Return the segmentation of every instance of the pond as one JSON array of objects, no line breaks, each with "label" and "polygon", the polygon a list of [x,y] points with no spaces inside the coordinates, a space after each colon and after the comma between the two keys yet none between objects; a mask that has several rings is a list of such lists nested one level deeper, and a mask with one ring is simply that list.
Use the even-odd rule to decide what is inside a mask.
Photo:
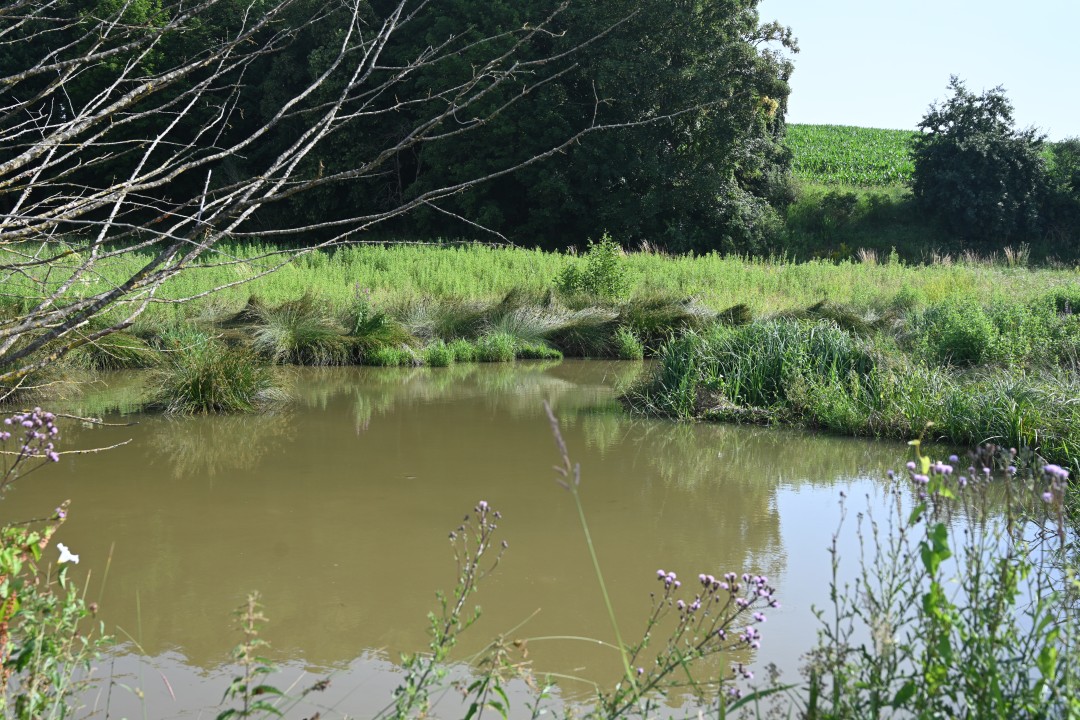
[{"label": "pond", "polygon": [[[642,364],[570,360],[555,364],[525,363],[428,369],[289,369],[292,402],[273,415],[174,418],[112,413],[105,419],[135,426],[67,426],[63,448],[107,446],[130,439],[122,448],[71,457],[23,481],[5,498],[7,517],[39,516],[69,497],[72,511],[58,538],[82,557],[72,576],[83,579],[117,645],[97,666],[108,682],[85,703],[112,716],[211,717],[233,672],[230,652],[240,639],[233,612],[253,589],[260,592],[269,621],[263,631],[284,686],[332,674],[332,687],[317,700],[331,713],[367,716],[387,703],[397,680],[394,659],[426,647],[426,614],[436,607],[435,590],[451,589],[456,571],[446,536],[481,499],[502,512],[500,532],[510,549],[476,596],[483,618],[462,637],[457,656],[464,659],[497,636],[525,643],[534,670],[575,677],[562,692],[580,695],[591,682],[611,682],[620,674],[617,656],[597,643],[568,637],[613,639],[571,495],[554,481],[557,453],[542,402],[552,403],[572,458],[582,466],[581,496],[623,636],[640,636],[660,567],[687,577],[731,571],[767,574],[783,607],[770,615],[758,655],[733,658],[761,668],[773,662],[793,681],[818,629],[810,607],[827,601],[830,540],[839,520],[839,495],[882,497],[880,477],[903,464],[906,446],[778,429],[673,423],[624,415],[613,398],[642,370]],[[137,377],[117,375],[100,394],[121,401]]]}]

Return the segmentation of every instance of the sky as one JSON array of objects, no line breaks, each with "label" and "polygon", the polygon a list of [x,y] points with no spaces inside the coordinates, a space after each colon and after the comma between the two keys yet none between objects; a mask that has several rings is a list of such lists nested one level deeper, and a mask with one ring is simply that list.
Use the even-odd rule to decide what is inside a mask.
[{"label": "sky", "polygon": [[762,0],[757,7],[762,21],[776,20],[791,27],[799,42],[787,119],[789,123],[836,124],[913,130],[932,102],[946,99],[949,75],[957,75],[976,93],[1001,85],[1012,103],[1017,127],[1036,126],[1053,141],[1080,135],[1080,0],[1029,0],[1025,3],[1000,0]]}]

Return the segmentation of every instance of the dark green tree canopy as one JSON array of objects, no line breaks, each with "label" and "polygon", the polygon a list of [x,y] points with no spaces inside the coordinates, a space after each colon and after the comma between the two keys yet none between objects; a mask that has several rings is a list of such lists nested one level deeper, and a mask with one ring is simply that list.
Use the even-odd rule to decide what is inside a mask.
[{"label": "dark green tree canopy", "polygon": [[955,75],[948,85],[953,95],[941,103],[932,104],[921,122],[912,146],[914,166],[912,189],[916,200],[928,214],[937,218],[952,232],[965,239],[985,243],[1000,243],[1034,236],[1043,229],[1043,212],[1049,188],[1049,177],[1043,153],[1044,137],[1033,128],[1018,130],[1014,127],[1013,110],[1003,88],[997,87],[978,95],[968,90]]},{"label": "dark green tree canopy", "polygon": [[[625,244],[644,240],[674,250],[761,250],[780,222],[772,206],[783,204],[790,194],[790,155],[782,143],[791,64],[787,55],[797,49],[789,30],[775,23],[760,23],[755,0],[673,2],[669,0],[606,0],[599,2],[454,0],[433,5],[387,48],[387,56],[400,64],[453,37],[461,42],[462,52],[407,79],[410,97],[434,97],[440,88],[468,74],[493,52],[523,52],[509,32],[544,18],[552,18],[522,55],[538,62],[530,71],[550,78],[533,86],[505,84],[455,121],[474,130],[465,137],[450,134],[399,153],[387,174],[304,206],[304,211],[335,214],[366,203],[393,203],[462,178],[486,175],[495,168],[531,157],[554,141],[593,123],[613,127],[604,133],[593,133],[554,157],[422,209],[398,223],[399,233],[492,236],[455,218],[463,218],[520,243],[554,247],[580,245],[607,232]],[[368,141],[389,131],[385,117],[379,123],[341,134],[321,161],[328,167],[344,167],[365,154]],[[407,127],[423,109],[420,105],[398,109],[394,118]],[[379,18],[391,4],[376,0],[371,11]],[[527,102],[509,103],[518,93],[528,91]],[[303,67],[304,59],[293,59],[292,67]]]}]

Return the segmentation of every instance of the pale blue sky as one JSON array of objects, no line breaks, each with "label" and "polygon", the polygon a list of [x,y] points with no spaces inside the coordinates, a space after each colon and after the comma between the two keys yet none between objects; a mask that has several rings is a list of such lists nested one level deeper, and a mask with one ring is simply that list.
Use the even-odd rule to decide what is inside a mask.
[{"label": "pale blue sky", "polygon": [[796,55],[788,117],[792,123],[827,123],[913,130],[931,102],[945,98],[951,73],[966,81],[968,89],[979,92],[1002,84],[1014,107],[1018,126],[1036,125],[1055,140],[1080,134],[1080,0],[1029,0],[1025,3],[987,0],[762,0],[758,7],[762,21],[777,20],[793,28],[802,52]]}]

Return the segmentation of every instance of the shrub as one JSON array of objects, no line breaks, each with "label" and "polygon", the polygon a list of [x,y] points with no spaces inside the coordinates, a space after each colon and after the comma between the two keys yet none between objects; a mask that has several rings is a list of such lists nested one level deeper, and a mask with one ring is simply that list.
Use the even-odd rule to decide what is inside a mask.
[{"label": "shrub", "polygon": [[928,360],[940,363],[951,363],[957,365],[977,365],[991,360],[998,337],[997,327],[979,304],[971,299],[954,297],[930,307],[915,321],[913,329],[919,346]]},{"label": "shrub", "polygon": [[583,268],[580,262],[568,265],[555,282],[556,289],[561,293],[569,295],[581,294],[606,300],[615,300],[625,296],[630,290],[622,249],[606,232],[599,242],[590,241]]}]

